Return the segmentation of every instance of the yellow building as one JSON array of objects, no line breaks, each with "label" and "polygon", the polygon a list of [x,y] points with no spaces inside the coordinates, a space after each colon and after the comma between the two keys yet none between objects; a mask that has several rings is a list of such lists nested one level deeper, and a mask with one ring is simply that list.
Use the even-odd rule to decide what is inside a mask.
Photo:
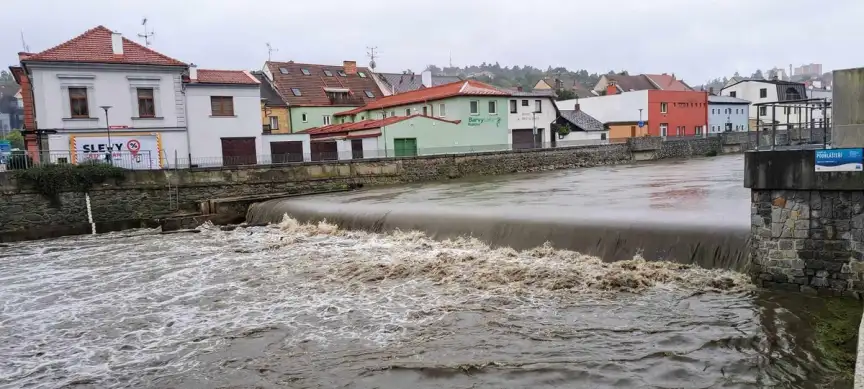
[{"label": "yellow building", "polygon": [[275,90],[264,75],[260,72],[253,72],[253,74],[261,83],[261,104],[262,132],[266,134],[284,134],[291,133],[291,124],[288,106]]},{"label": "yellow building", "polygon": [[610,122],[605,124],[609,131],[609,138],[611,142],[622,142],[629,138],[635,137],[646,136],[648,135],[648,123],[646,120],[644,124],[640,129],[637,122]]}]

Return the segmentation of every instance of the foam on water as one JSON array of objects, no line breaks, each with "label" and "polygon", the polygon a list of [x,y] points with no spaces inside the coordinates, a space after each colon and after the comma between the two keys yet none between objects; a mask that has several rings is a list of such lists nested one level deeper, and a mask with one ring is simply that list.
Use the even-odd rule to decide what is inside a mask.
[{"label": "foam on water", "polygon": [[[734,297],[753,288],[744,275],[724,270],[707,270],[675,263],[647,262],[640,258],[613,263],[546,246],[524,251],[493,249],[474,239],[436,241],[416,232],[371,233],[341,230],[328,223],[302,224],[286,216],[278,225],[224,231],[207,223],[195,234],[158,235],[151,230],[15,244],[7,249],[0,281],[0,387],[44,388],[77,385],[85,387],[145,386],[156,377],[202,377],[208,355],[228,360],[225,347],[278,332],[280,348],[290,356],[299,350],[325,350],[349,343],[352,349],[383,349],[438,341],[454,334],[443,329],[462,319],[465,309],[492,310],[504,316],[488,320],[487,325],[509,326],[508,331],[516,331],[514,318],[509,324],[505,317],[548,316],[567,306],[626,302],[638,306],[663,294],[689,296],[701,293],[728,293]],[[529,330],[531,336],[540,339],[575,329],[552,319],[542,331]],[[590,316],[581,319],[590,326],[594,320]],[[248,353],[263,353],[263,346]],[[341,355],[340,363],[351,364]]]}]

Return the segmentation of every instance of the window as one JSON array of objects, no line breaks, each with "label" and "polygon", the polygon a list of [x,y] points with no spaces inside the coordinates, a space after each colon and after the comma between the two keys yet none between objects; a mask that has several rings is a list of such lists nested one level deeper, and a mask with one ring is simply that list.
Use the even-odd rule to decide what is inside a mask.
[{"label": "window", "polygon": [[311,75],[311,73],[308,69],[304,68],[300,70],[302,71],[301,72],[305,75]]},{"label": "window", "polygon": [[497,114],[497,101],[489,101],[488,106],[488,110],[489,114]]},{"label": "window", "polygon": [[427,109],[428,107],[424,105],[422,108],[422,114],[423,116],[427,116]]},{"label": "window", "polygon": [[366,90],[367,91],[364,91],[366,96],[369,98],[374,98],[374,94],[370,91]]},{"label": "window", "polygon": [[522,100],[521,103],[521,105],[526,107],[529,106],[529,101],[527,100]]},{"label": "window", "polygon": [[324,125],[330,125],[331,123],[331,116],[329,115],[324,115],[323,117],[323,121]]},{"label": "window", "polygon": [[229,96],[211,96],[211,110],[212,116],[234,116],[233,103],[233,97]]},{"label": "window", "polygon": [[715,114],[715,109],[712,109],[711,112],[713,114]]},{"label": "window", "polygon": [[273,130],[277,130],[279,129],[278,118],[273,116],[270,116],[269,119],[270,125],[270,129]]},{"label": "window", "polygon": [[151,88],[137,88],[138,109],[138,113],[139,117],[144,118],[151,118],[156,116],[155,106],[154,101],[154,90]]},{"label": "window", "polygon": [[668,103],[661,103],[660,106],[660,112],[663,113],[667,113],[668,111]]},{"label": "window", "polygon": [[328,77],[332,77],[333,75],[331,71],[325,69],[324,71],[323,69],[324,75]]},{"label": "window", "polygon": [[338,71],[339,76],[343,77],[347,77],[347,75],[344,71],[340,70],[341,71]]},{"label": "window", "polygon": [[280,67],[279,70],[281,74],[288,74],[288,70],[285,68],[284,67]]},{"label": "window", "polygon": [[661,123],[660,126],[660,134],[662,137],[666,137],[667,136],[668,128],[668,124],[664,123]]},{"label": "window", "polygon": [[405,114],[406,116],[410,116],[411,115],[411,111],[409,107],[407,110],[406,108]]},{"label": "window", "polygon": [[308,122],[307,114],[306,113],[302,113],[301,115],[301,119],[304,123]]},{"label": "window", "polygon": [[391,117],[395,117],[396,115],[395,110],[392,110],[390,113],[390,115]]},{"label": "window", "polygon": [[767,107],[763,106],[760,106],[759,109],[759,116],[766,116],[767,114]]},{"label": "window", "polygon": [[291,88],[291,90],[294,96],[302,96],[302,94],[299,88]]},{"label": "window", "polygon": [[446,115],[446,105],[442,103],[443,104],[439,104],[439,117],[445,117]]},{"label": "window", "polygon": [[361,78],[366,78],[366,74],[363,72],[358,72],[358,76]]},{"label": "window", "polygon": [[760,92],[760,98],[767,98],[767,88],[761,88],[759,94]]},{"label": "window", "polygon": [[700,126],[696,126],[695,129],[695,134],[698,135],[702,135],[702,127]]},{"label": "window", "polygon": [[469,107],[470,109],[470,114],[475,115],[479,114],[479,101],[475,101],[477,100],[473,101],[470,101]]},{"label": "window", "polygon": [[509,104],[510,112],[511,113],[517,113],[517,101],[515,100],[510,100]]},{"label": "window", "polygon": [[542,100],[535,100],[535,112],[540,113],[542,112]]},{"label": "window", "polygon": [[729,96],[734,98],[737,97],[737,92],[735,91],[731,91],[729,95]]},{"label": "window", "polygon": [[601,136],[600,140],[607,140],[607,134],[604,132],[600,134]]},{"label": "window", "polygon": [[89,118],[89,111],[87,89],[82,87],[73,87],[68,88],[70,102],[71,118]]}]

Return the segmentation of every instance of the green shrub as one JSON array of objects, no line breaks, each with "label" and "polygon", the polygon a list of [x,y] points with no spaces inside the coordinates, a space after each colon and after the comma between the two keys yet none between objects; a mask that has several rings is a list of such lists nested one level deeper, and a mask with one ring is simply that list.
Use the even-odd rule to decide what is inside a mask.
[{"label": "green shrub", "polygon": [[713,157],[718,155],[718,154],[717,150],[710,150],[704,155],[708,157]]},{"label": "green shrub", "polygon": [[59,204],[59,195],[63,192],[74,192],[87,193],[94,185],[103,183],[110,179],[121,180],[125,177],[126,170],[104,162],[94,161],[75,165],[69,164],[46,164],[35,166],[25,169],[15,170],[14,173],[19,189],[29,186],[56,204]]}]

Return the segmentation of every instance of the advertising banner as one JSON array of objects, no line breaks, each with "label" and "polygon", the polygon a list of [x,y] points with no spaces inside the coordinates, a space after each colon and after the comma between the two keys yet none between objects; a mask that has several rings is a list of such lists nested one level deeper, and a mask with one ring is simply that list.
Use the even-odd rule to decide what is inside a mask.
[{"label": "advertising banner", "polygon": [[858,148],[851,148],[847,149],[828,149],[815,151],[815,172],[839,172],[860,171],[864,170],[864,149]]},{"label": "advertising banner", "polygon": [[143,135],[125,134],[111,135],[110,140],[107,135],[100,135],[96,136],[84,135],[70,136],[70,146],[72,163],[79,163],[89,160],[107,161],[109,157],[114,165],[129,169],[162,169],[161,152],[161,140],[158,134],[149,134]]}]

